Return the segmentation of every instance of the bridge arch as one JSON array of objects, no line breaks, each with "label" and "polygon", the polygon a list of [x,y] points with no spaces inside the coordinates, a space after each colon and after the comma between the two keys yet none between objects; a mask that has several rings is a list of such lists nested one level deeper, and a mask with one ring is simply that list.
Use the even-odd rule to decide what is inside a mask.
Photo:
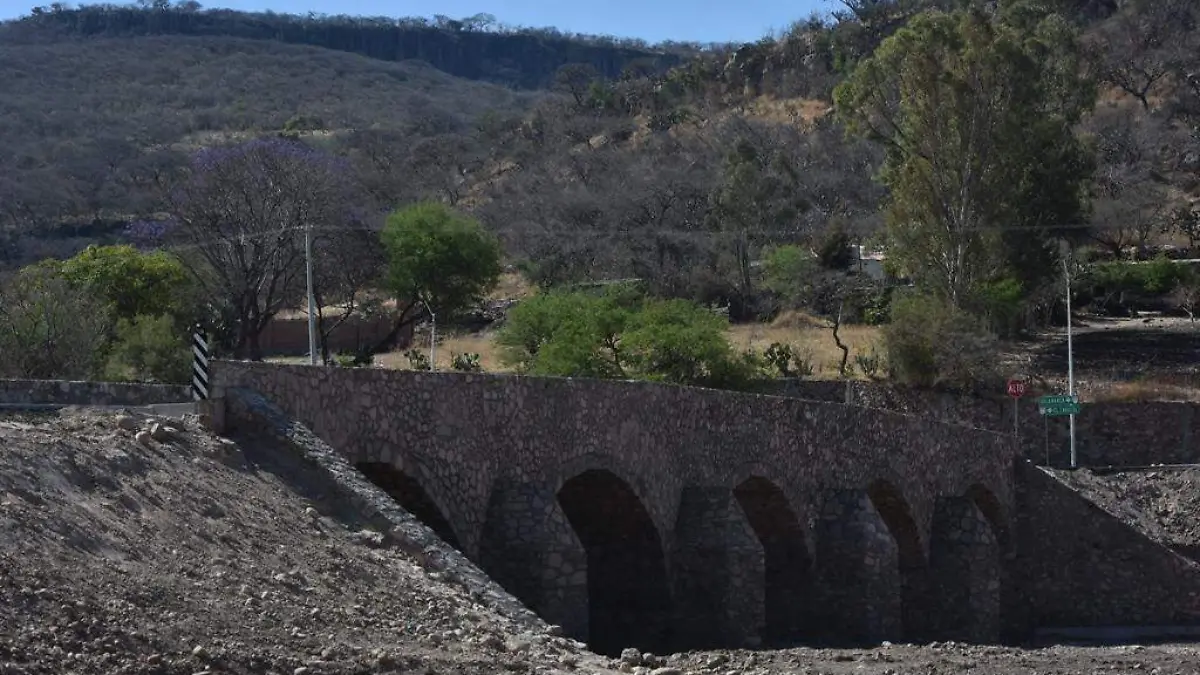
[{"label": "bridge arch", "polygon": [[642,499],[630,484],[608,468],[588,468],[564,480],[554,492],[557,502],[584,550],[586,563],[588,619],[587,642],[595,652],[615,654],[630,646],[645,650],[661,650],[669,645],[672,605],[663,538]]},{"label": "bridge arch", "polygon": [[898,573],[899,586],[890,592],[897,595],[892,601],[898,604],[898,625],[886,628],[887,633],[896,631],[906,639],[916,637],[924,631],[925,611],[922,600],[929,583],[925,553],[921,537],[921,531],[914,517],[909,503],[900,489],[891,480],[880,478],[872,481],[867,488],[867,496],[895,544],[895,563]]},{"label": "bridge arch", "polygon": [[737,502],[762,546],[764,558],[763,562],[765,611],[764,639],[776,644],[793,642],[805,634],[808,627],[808,609],[813,600],[813,563],[805,528],[788,498],[777,483],[761,475],[753,474],[738,480],[733,490]]},{"label": "bridge arch", "polygon": [[983,485],[974,484],[960,495],[940,498],[935,505],[930,546],[930,571],[939,581],[930,596],[935,604],[930,615],[930,639],[978,642],[991,642],[1000,638],[1003,608],[1003,559],[1009,540],[1008,526],[999,499]]},{"label": "bridge arch", "polygon": [[444,541],[462,552],[462,538],[450,520],[450,513],[431,490],[425,489],[430,482],[419,469],[410,466],[406,467],[397,462],[358,462],[355,467],[371,482],[384,491],[403,508],[427,526]]},{"label": "bridge arch", "polygon": [[1011,530],[1005,508],[994,492],[984,484],[974,483],[966,491],[964,496],[973,502],[990,526],[1000,548],[1001,554],[1007,553],[1011,544]]}]

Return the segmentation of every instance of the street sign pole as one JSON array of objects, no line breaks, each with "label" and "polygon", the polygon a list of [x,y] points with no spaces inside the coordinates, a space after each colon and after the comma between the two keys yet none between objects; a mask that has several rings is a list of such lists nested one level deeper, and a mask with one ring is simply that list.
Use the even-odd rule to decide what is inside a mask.
[{"label": "street sign pole", "polygon": [[[1072,314],[1071,309],[1071,281],[1069,268],[1067,260],[1064,255],[1063,265],[1066,283],[1067,342],[1068,350],[1068,395],[1075,399],[1075,390],[1073,366]],[[1073,469],[1077,468],[1076,435],[1076,416],[1073,412],[1069,417],[1070,437],[1070,467]]]},{"label": "street sign pole", "polygon": [[1019,451],[1020,446],[1019,423],[1019,399],[1027,393],[1027,384],[1024,376],[1016,375],[1008,380],[1006,384],[1007,392],[1013,401],[1013,414],[1014,440]]}]

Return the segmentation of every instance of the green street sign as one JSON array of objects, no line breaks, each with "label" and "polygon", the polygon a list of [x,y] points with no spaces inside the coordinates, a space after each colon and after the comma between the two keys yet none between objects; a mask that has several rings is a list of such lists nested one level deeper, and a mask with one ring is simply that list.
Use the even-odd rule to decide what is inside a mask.
[{"label": "green street sign", "polygon": [[1054,395],[1050,396],[1044,396],[1038,399],[1039,410],[1042,415],[1047,416],[1066,416],[1079,414],[1081,410],[1081,405],[1076,397],[1067,395]]}]

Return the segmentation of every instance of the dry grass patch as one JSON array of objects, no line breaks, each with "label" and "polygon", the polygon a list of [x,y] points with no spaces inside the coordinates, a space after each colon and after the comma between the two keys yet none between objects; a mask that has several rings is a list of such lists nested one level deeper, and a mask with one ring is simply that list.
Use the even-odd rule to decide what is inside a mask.
[{"label": "dry grass patch", "polygon": [[[480,364],[485,372],[512,372],[512,368],[503,364],[500,359],[500,348],[495,344],[493,332],[485,332],[475,333],[439,335],[436,350],[437,369],[441,371],[452,370],[454,356],[461,354],[479,354]],[[429,350],[429,333],[415,335],[411,346],[407,349],[380,354],[375,357],[375,364],[380,367],[392,369],[405,370],[412,369],[406,354],[412,348],[428,356]]]},{"label": "dry grass patch", "polygon": [[1200,402],[1200,388],[1154,379],[1101,383],[1089,386],[1081,393],[1081,399],[1087,402],[1134,403],[1157,402]]},{"label": "dry grass patch", "polygon": [[488,299],[497,300],[518,300],[527,298],[536,294],[537,290],[535,286],[528,281],[518,272],[506,272],[501,275],[496,285],[487,295]]},{"label": "dry grass patch", "polygon": [[[731,343],[737,350],[754,349],[763,351],[773,343],[790,344],[812,362],[815,377],[836,377],[842,354],[834,341],[830,322],[799,312],[785,312],[769,324],[759,323],[731,325],[728,334]],[[855,355],[870,355],[873,348],[878,355],[882,353],[880,327],[861,325],[843,325],[839,332],[840,339],[850,348],[850,365],[854,366]]]}]

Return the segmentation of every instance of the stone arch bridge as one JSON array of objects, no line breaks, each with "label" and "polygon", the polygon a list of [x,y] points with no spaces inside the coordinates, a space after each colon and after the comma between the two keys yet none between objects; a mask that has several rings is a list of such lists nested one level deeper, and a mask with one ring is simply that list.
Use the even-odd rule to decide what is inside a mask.
[{"label": "stone arch bridge", "polygon": [[998,640],[1004,627],[1014,498],[1012,440],[996,434],[866,408],[644,383],[272,365],[219,361],[213,367],[214,392],[240,387],[256,390],[306,425],[544,619],[605,653],[631,646],[655,650],[816,640]]}]

